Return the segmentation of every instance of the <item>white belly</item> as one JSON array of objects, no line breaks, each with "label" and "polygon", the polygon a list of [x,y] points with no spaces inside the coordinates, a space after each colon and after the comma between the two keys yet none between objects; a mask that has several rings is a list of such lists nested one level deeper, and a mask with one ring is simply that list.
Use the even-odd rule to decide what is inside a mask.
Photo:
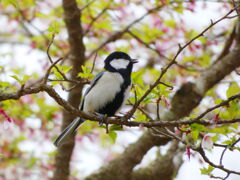
[{"label": "white belly", "polygon": [[113,100],[118,92],[120,92],[121,89],[120,89],[123,82],[123,79],[121,75],[117,73],[107,72],[105,72],[95,85],[89,92],[85,97],[84,102],[84,106],[83,111],[88,112],[94,112],[98,110],[109,102]]}]

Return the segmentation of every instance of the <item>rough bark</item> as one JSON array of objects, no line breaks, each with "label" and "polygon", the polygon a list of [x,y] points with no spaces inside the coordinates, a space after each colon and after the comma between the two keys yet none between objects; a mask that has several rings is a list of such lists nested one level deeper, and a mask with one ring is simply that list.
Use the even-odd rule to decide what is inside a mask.
[{"label": "rough bark", "polygon": [[[85,61],[85,48],[83,42],[83,33],[80,20],[81,16],[81,13],[77,6],[76,0],[62,0],[62,4],[64,11],[64,21],[65,21],[68,33],[68,39],[70,46],[70,54],[69,58],[71,65],[72,63],[71,79],[77,79],[77,75],[81,70],[81,65],[83,65]],[[68,139],[68,142],[59,147],[56,157],[56,167],[53,179],[56,180],[66,180],[70,174],[69,165],[74,145],[74,136]],[[68,97],[68,101],[72,106],[77,107],[79,106],[80,102],[81,95],[82,85],[79,85],[72,89],[69,93]],[[64,110],[63,114],[63,118],[62,129],[63,129],[76,117]]]},{"label": "rough bark", "polygon": [[178,142],[173,142],[166,155],[163,155],[159,154],[156,159],[146,167],[133,171],[132,175],[131,180],[143,180],[141,179],[148,180],[170,180],[174,179],[174,175],[177,174],[178,171],[182,163],[182,155],[184,151],[184,148],[180,148],[178,145]]},{"label": "rough bark", "polygon": [[143,157],[153,146],[158,145],[162,145],[169,141],[170,140],[166,138],[160,139],[158,137],[154,137],[149,133],[151,132],[147,132],[133,144],[128,146],[124,151],[121,156],[120,156],[112,161],[107,165],[100,169],[100,171],[87,177],[86,180],[103,180],[110,179],[119,180],[130,179],[129,174],[131,174],[132,170],[136,164],[140,163]]}]

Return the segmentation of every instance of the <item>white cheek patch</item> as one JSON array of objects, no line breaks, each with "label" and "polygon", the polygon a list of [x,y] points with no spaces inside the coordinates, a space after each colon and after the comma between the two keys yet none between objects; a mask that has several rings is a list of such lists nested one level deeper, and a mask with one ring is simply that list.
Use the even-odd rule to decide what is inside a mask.
[{"label": "white cheek patch", "polygon": [[121,59],[115,59],[111,61],[110,64],[113,68],[118,69],[126,69],[129,63],[129,60]]}]

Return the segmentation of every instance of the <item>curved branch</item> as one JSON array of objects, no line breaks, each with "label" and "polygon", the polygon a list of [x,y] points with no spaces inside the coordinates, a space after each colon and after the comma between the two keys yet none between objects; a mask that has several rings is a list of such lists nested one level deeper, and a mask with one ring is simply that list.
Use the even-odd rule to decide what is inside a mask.
[{"label": "curved branch", "polygon": [[172,180],[173,178],[173,174],[177,174],[178,171],[181,166],[183,159],[182,161],[183,148],[178,147],[178,142],[173,142],[167,152],[164,156],[160,154],[157,157],[153,162],[146,167],[133,171],[131,178],[131,180],[143,180],[141,179],[148,180]]},{"label": "curved branch", "polygon": [[[176,61],[181,52],[187,47],[194,41],[200,37],[204,35],[205,31],[206,32],[215,25],[225,19],[229,17],[230,14],[234,12],[236,8],[232,8],[227,14],[215,21],[216,22],[211,21],[210,25],[206,28],[200,33],[193,38],[188,42],[182,46],[179,43],[179,47],[177,52],[173,58],[166,67],[162,69],[160,74],[158,78],[156,80],[143,95],[138,101],[139,102],[136,102],[134,106],[129,113],[127,117],[130,118],[135,112],[137,108],[144,99],[151,93],[154,88],[158,86],[161,81],[162,78],[171,66],[176,63]],[[185,86],[185,90],[192,87],[189,87]],[[203,93],[205,93],[204,91]]]},{"label": "curved branch", "polygon": [[[197,84],[191,83],[187,83],[182,86],[175,94],[171,102],[172,108],[164,114],[162,120],[169,121],[176,120],[188,115],[201,101],[206,91],[208,90],[227,75],[236,68],[240,65],[240,55],[239,51],[240,47],[237,47],[236,49],[225,56],[222,60],[217,63],[212,65],[208,70],[200,74],[200,78],[196,80]],[[118,158],[109,163],[112,165],[111,168],[118,169],[119,167],[118,165],[122,163],[123,160],[127,160],[129,156],[125,156],[125,152],[123,152]],[[104,173],[104,167],[102,167],[100,172],[95,174],[95,178],[99,174],[106,174],[104,175],[110,174],[106,168]],[[120,169],[117,175],[113,174],[112,178],[114,178],[125,171]],[[158,137],[158,141],[164,140],[164,137]],[[141,149],[136,149],[136,151],[141,151]],[[156,136],[151,135],[153,139]],[[142,142],[147,144],[147,141]],[[131,146],[135,146],[133,143]],[[109,167],[109,165],[104,166]],[[218,72],[220,75],[219,77]],[[145,133],[148,134],[149,132]],[[210,71],[213,70],[213,72]],[[137,143],[136,146],[137,148]]]},{"label": "curved branch", "polygon": [[[107,118],[106,123],[107,124],[123,125],[131,127],[144,127],[148,128],[157,127],[175,127],[183,125],[191,124],[196,123],[206,125],[212,125],[213,123],[212,121],[208,120],[202,120],[203,117],[208,113],[217,108],[228,105],[229,102],[234,100],[236,99],[240,99],[240,94],[238,94],[231,97],[215,106],[208,109],[197,117],[192,119],[184,120],[174,120],[170,121],[166,120],[145,122],[143,121],[125,121],[125,117],[119,118]],[[87,119],[91,121],[100,122],[101,118],[92,114],[88,114],[71,105],[70,103],[61,98],[59,94],[50,86],[43,83],[35,87],[26,88],[22,88],[16,92],[8,93],[0,93],[0,101],[3,101],[12,99],[16,100],[20,98],[25,95],[31,94],[35,94],[41,92],[45,92],[50,96],[61,106],[67,111],[73,115],[81,117]],[[240,122],[239,118],[235,119],[229,120],[219,120],[214,123],[219,125],[230,124]]]},{"label": "curved branch", "polygon": [[131,175],[131,173],[135,165],[141,162],[142,158],[146,153],[149,150],[154,146],[157,145],[162,145],[167,143],[168,139],[167,138],[159,139],[158,137],[154,137],[148,132],[147,132],[140,138],[134,143],[128,146],[123,152],[124,156],[120,156],[115,159],[107,164],[107,165],[103,167],[97,172],[93,174],[86,178],[86,180],[105,179],[112,179],[117,180],[130,179]]}]

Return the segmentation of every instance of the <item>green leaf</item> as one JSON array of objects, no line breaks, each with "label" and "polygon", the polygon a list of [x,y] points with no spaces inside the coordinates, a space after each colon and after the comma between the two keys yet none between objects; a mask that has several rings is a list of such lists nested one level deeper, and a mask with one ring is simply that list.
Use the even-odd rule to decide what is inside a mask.
[{"label": "green leaf", "polygon": [[208,66],[210,62],[210,58],[211,59],[209,55],[205,53],[204,53],[202,57],[201,58],[202,62],[204,66]]},{"label": "green leaf", "polygon": [[26,168],[31,168],[35,166],[37,162],[39,162],[40,159],[35,157],[33,157],[29,160],[28,161],[26,165]]},{"label": "green leaf", "polygon": [[218,141],[219,139],[219,135],[216,135],[212,137],[212,140],[214,143]]},{"label": "green leaf", "polygon": [[195,123],[191,124],[190,126],[192,130],[196,130],[200,132],[205,131],[206,131],[206,127],[203,125]]},{"label": "green leaf", "polygon": [[87,66],[83,66],[82,64],[81,68],[82,66],[82,72],[78,73],[78,77],[90,79],[94,77],[93,76],[91,73],[91,69],[86,67]]},{"label": "green leaf", "polygon": [[112,143],[114,144],[116,142],[117,134],[116,132],[112,131],[108,133],[108,134],[110,138]]},{"label": "green leaf", "polygon": [[11,77],[18,81],[21,85],[22,84],[22,80],[17,76],[15,75],[11,75]]},{"label": "green leaf", "polygon": [[175,28],[176,24],[177,23],[173,20],[175,19],[169,19],[171,20],[166,20],[163,22],[167,25],[166,26],[173,28]]},{"label": "green leaf", "polygon": [[25,82],[31,78],[32,77],[28,75],[24,75],[22,80],[24,84],[25,83],[27,83]]},{"label": "green leaf", "polygon": [[188,62],[192,62],[192,61],[196,60],[196,56],[186,56],[184,57],[182,62],[184,63]]},{"label": "green leaf", "polygon": [[57,21],[55,21],[49,26],[48,31],[52,34],[58,34],[60,31],[60,23]]},{"label": "green leaf", "polygon": [[11,77],[18,81],[21,85],[25,84],[28,79],[30,79],[31,76],[27,75],[24,75],[21,80],[17,75],[11,75]]},{"label": "green leaf", "polygon": [[135,119],[133,120],[138,122],[142,121],[146,121],[147,120],[145,115],[141,113],[138,113]]},{"label": "green leaf", "polygon": [[72,66],[62,65],[57,65],[58,69],[65,74],[67,74],[72,68]]},{"label": "green leaf", "polygon": [[35,0],[22,0],[22,2],[21,2],[24,7],[30,7],[34,5],[35,4]]},{"label": "green leaf", "polygon": [[6,82],[0,81],[0,90],[3,90],[11,86],[12,85],[8,82]]},{"label": "green leaf", "polygon": [[220,99],[216,99],[215,102],[215,104],[219,104],[224,100]]},{"label": "green leaf", "polygon": [[236,82],[232,83],[231,83],[227,91],[227,93],[226,93],[228,98],[239,93],[240,93],[240,89]]},{"label": "green leaf", "polygon": [[214,170],[214,167],[213,167],[209,165],[208,168],[202,168],[200,169],[201,173],[201,174],[208,175]]},{"label": "green leaf", "polygon": [[123,130],[122,126],[118,125],[112,125],[109,129],[109,131],[122,131]]},{"label": "green leaf", "polygon": [[177,13],[182,14],[184,11],[183,5],[181,3],[179,6],[175,8],[176,12],[179,12]]},{"label": "green leaf", "polygon": [[10,5],[12,5],[16,7],[19,7],[18,1],[16,0],[2,0],[1,2],[0,0],[1,5],[2,3],[4,7],[6,7]]},{"label": "green leaf", "polygon": [[199,135],[199,131],[192,131],[191,134],[192,134],[192,138],[194,141],[195,143],[198,139]]},{"label": "green leaf", "polygon": [[230,146],[235,143],[237,139],[236,136],[231,137],[229,140],[227,140],[222,143]]}]

